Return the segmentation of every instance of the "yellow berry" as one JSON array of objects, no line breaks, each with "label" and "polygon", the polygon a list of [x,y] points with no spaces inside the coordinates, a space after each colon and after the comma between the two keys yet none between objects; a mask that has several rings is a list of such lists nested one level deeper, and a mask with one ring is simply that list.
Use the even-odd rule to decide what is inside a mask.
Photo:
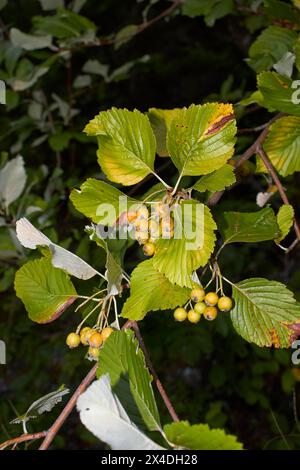
[{"label": "yellow berry", "polygon": [[206,304],[203,302],[199,302],[195,304],[194,307],[195,312],[196,312],[201,315],[203,314],[206,308]]},{"label": "yellow berry", "polygon": [[144,219],[140,219],[135,222],[135,227],[136,231],[147,232],[148,232],[148,226],[149,228],[148,220]]},{"label": "yellow berry", "polygon": [[80,342],[80,337],[77,333],[73,333],[73,332],[69,334],[66,339],[66,343],[69,347],[70,348],[75,348],[79,346]]},{"label": "yellow berry", "polygon": [[140,244],[144,244],[148,241],[148,237],[149,237],[148,231],[136,231],[135,234],[135,238],[138,242]]},{"label": "yellow berry", "polygon": [[130,210],[127,214],[127,221],[130,223],[134,222],[137,218],[137,212],[130,212]]},{"label": "yellow berry", "polygon": [[114,331],[111,327],[107,327],[103,329],[101,333],[102,340],[104,343],[113,332]]},{"label": "yellow berry", "polygon": [[176,321],[182,322],[182,321],[186,320],[187,316],[187,311],[182,307],[178,307],[174,312],[174,314],[173,314]]},{"label": "yellow berry", "polygon": [[88,355],[90,359],[98,360],[100,353],[100,352],[99,348],[91,347],[89,347],[88,351]]},{"label": "yellow berry", "polygon": [[155,205],[155,211],[158,215],[162,217],[166,217],[169,214],[170,210],[168,205],[163,203],[164,202],[160,202]]},{"label": "yellow berry", "polygon": [[151,240],[156,240],[159,238],[160,234],[160,227],[157,221],[152,219],[152,220],[149,221],[149,228],[150,236]]},{"label": "yellow berry", "polygon": [[197,302],[201,302],[203,301],[205,296],[205,292],[203,288],[201,287],[197,288],[195,288],[191,290],[190,296],[192,301]]},{"label": "yellow berry", "polygon": [[226,296],[222,296],[218,301],[218,307],[220,311],[228,311],[232,309],[233,303],[231,298]]},{"label": "yellow berry", "polygon": [[147,242],[143,247],[143,251],[146,256],[153,256],[155,252],[156,248],[153,242]]},{"label": "yellow berry", "polygon": [[201,317],[201,314],[197,312],[193,309],[190,309],[188,313],[188,319],[190,322],[195,324],[199,322]]},{"label": "yellow berry", "polygon": [[140,207],[137,212],[137,217],[140,219],[148,219],[149,215],[149,213],[147,207],[143,205],[143,206]]},{"label": "yellow berry", "polygon": [[88,342],[91,347],[98,348],[100,347],[103,341],[102,338],[101,334],[98,332],[94,332],[90,337],[88,341]]},{"label": "yellow berry", "polygon": [[214,320],[217,316],[217,311],[216,307],[212,306],[209,306],[208,308],[207,306],[204,312],[204,315],[205,319],[210,321]]},{"label": "yellow berry", "polygon": [[204,299],[206,304],[209,306],[213,306],[217,305],[219,298],[216,292],[210,292],[206,294]]},{"label": "yellow berry", "polygon": [[[84,328],[80,334],[81,343],[84,345],[88,345],[89,339],[94,333],[95,331],[94,329],[86,327],[87,328]],[[84,330],[86,331],[83,331]]]}]

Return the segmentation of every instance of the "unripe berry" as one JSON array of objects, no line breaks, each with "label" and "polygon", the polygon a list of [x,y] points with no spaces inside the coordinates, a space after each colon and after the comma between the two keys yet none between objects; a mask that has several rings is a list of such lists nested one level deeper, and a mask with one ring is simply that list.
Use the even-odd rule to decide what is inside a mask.
[{"label": "unripe berry", "polygon": [[206,304],[209,306],[213,306],[217,305],[219,298],[216,292],[210,292],[206,294],[204,299]]},{"label": "unripe berry", "polygon": [[147,242],[143,247],[143,251],[146,256],[153,256],[155,252],[156,248],[153,242]]},{"label": "unripe berry", "polygon": [[189,309],[188,316],[188,320],[192,323],[196,324],[197,323],[200,321],[201,315],[198,313],[193,309],[191,309],[190,311]]},{"label": "unripe berry", "polygon": [[70,348],[75,348],[79,346],[80,342],[80,337],[77,333],[73,333],[73,332],[69,334],[66,339],[66,343],[69,347]]},{"label": "unripe berry", "polygon": [[216,307],[212,306],[208,306],[210,307],[206,307],[204,314],[205,319],[210,321],[214,320],[217,316],[217,311]]},{"label": "unripe berry", "polygon": [[191,291],[190,296],[192,301],[197,302],[201,302],[203,301],[205,296],[205,292],[203,288],[201,287],[197,288],[193,288]]},{"label": "unripe berry", "polygon": [[222,296],[218,301],[218,307],[220,311],[228,311],[232,309],[233,303],[231,298],[226,296]]},{"label": "unripe berry", "polygon": [[103,341],[102,338],[101,334],[98,332],[94,332],[90,337],[88,341],[88,342],[91,347],[98,348],[100,347]]},{"label": "unripe berry", "polygon": [[97,360],[98,360],[100,354],[100,350],[97,348],[93,347],[89,347],[88,351],[88,355],[90,359]]},{"label": "unripe berry", "polygon": [[107,327],[103,329],[101,333],[102,340],[104,343],[113,332],[114,331],[111,327]]},{"label": "unripe berry", "polygon": [[187,311],[182,307],[178,307],[174,312],[174,314],[173,314],[176,321],[182,322],[182,321],[186,320],[187,316]]},{"label": "unripe berry", "polygon": [[206,304],[203,302],[199,302],[195,304],[193,308],[194,308],[195,312],[196,312],[201,315],[203,314],[206,308]]},{"label": "unripe berry", "polygon": [[80,334],[81,343],[86,346],[87,344],[88,346],[89,338],[94,334],[95,330],[94,329],[87,327],[83,329]]}]

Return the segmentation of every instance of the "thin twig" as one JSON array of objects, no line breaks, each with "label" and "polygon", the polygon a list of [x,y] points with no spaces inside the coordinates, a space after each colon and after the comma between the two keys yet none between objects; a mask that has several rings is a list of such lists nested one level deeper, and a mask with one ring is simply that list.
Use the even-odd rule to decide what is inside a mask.
[{"label": "thin twig", "polygon": [[[253,155],[258,152],[258,150],[262,145],[266,138],[268,134],[270,125],[275,121],[284,115],[283,113],[279,113],[265,124],[262,131],[254,142],[239,158],[235,163],[235,169],[239,168],[239,167]],[[208,206],[211,207],[217,204],[223,195],[226,190],[217,191],[212,194],[209,199],[207,203]]]},{"label": "thin twig", "polygon": [[174,422],[179,422],[179,418],[175,411],[173,406],[160,380],[154,368],[148,352],[136,321],[132,321],[130,326],[134,331],[137,338],[142,351],[143,351],[145,357],[146,363],[152,375],[157,388],[168,410],[170,415]]},{"label": "thin twig", "polygon": [[[273,166],[269,158],[261,145],[257,148],[257,152],[264,164],[268,172],[272,178],[277,188],[281,198],[284,204],[289,205],[290,205],[290,203],[285,191],[285,190],[278,176],[276,171]],[[296,219],[294,219],[294,225],[293,223],[294,228],[297,238],[298,241],[300,241],[300,228]]]},{"label": "thin twig", "polygon": [[38,450],[44,450],[48,449],[54,438],[65,421],[68,417],[75,406],[78,398],[86,389],[88,387],[95,377],[98,366],[96,363],[81,383],[77,388],[72,396],[58,417],[48,431],[46,436],[44,440]]},{"label": "thin twig", "polygon": [[[46,436],[39,449],[40,450],[47,450],[52,442],[54,438],[63,424],[68,417],[75,406],[78,398],[86,389],[89,385],[95,378],[98,366],[98,363],[96,363],[75,391],[65,407],[60,414],[46,434]],[[122,329],[126,329],[131,326],[131,322],[127,321],[123,326]]]},{"label": "thin twig", "polygon": [[15,438],[10,439],[4,442],[0,445],[0,450],[4,450],[7,447],[18,444],[23,442],[37,440],[35,439],[40,439],[46,436],[47,435],[47,431],[37,432],[39,433],[29,434],[24,434]]}]

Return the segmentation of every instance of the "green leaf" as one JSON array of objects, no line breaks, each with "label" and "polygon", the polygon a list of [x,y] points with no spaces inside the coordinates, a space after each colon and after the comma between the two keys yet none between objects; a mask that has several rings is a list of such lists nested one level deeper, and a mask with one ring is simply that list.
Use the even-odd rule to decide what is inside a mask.
[{"label": "green leaf", "polygon": [[276,281],[272,281],[262,278],[252,278],[240,282],[236,284],[232,284],[232,295],[234,302],[234,306],[231,312],[231,319],[234,327],[239,334],[246,340],[254,343],[261,347],[265,346],[269,347],[273,346],[277,348],[285,348],[289,347],[299,334],[300,322],[300,307],[295,300],[292,292],[287,289],[285,285]]},{"label": "green leaf", "polygon": [[300,116],[300,108],[297,87],[297,82],[299,87],[298,81],[294,81],[275,72],[263,72],[257,76],[258,88],[263,97],[263,106],[267,107],[270,111],[274,109],[291,115]]},{"label": "green leaf", "polygon": [[290,205],[282,205],[279,210],[277,214],[277,222],[281,233],[279,237],[274,240],[278,244],[287,236],[290,230],[293,225],[294,215],[294,210],[292,206]]},{"label": "green leaf", "polygon": [[274,212],[270,207],[266,207],[261,210],[254,212],[224,212],[218,221],[218,227],[222,235],[224,244],[227,244],[237,242],[247,242],[252,243],[275,239],[279,236],[280,232]]},{"label": "green leaf", "polygon": [[295,64],[298,71],[300,71],[300,38],[298,38],[296,42],[294,47],[295,57]]},{"label": "green leaf", "polygon": [[267,15],[273,19],[276,19],[284,23],[284,20],[295,25],[300,25],[300,15],[298,10],[294,8],[291,4],[284,1],[274,0],[264,0],[264,9]]},{"label": "green leaf", "polygon": [[192,105],[188,108],[184,108],[180,110],[172,121],[167,136],[167,147],[172,160],[182,175],[201,175],[209,173],[222,167],[233,154],[234,148],[236,128],[232,105],[219,103],[210,103],[203,105]]},{"label": "green leaf", "polygon": [[221,18],[234,11],[234,4],[233,0],[185,0],[182,7],[182,12],[183,14],[193,18],[199,16],[204,16],[206,24],[209,26],[213,26],[216,20]]},{"label": "green leaf", "polygon": [[116,35],[115,37],[115,41],[114,46],[115,50],[118,50],[121,46],[125,44],[133,38],[138,31],[139,29],[138,25],[132,24],[130,24],[121,29]]},{"label": "green leaf", "polygon": [[284,56],[286,52],[291,51],[297,38],[297,33],[289,29],[278,26],[270,26],[264,30],[252,44],[249,50],[249,58],[248,63],[255,71],[260,72],[269,69]]},{"label": "green leaf", "polygon": [[156,244],[156,253],[153,258],[153,264],[156,269],[163,274],[173,283],[182,286],[192,287],[192,272],[202,266],[206,265],[214,249],[215,241],[216,237],[214,231],[217,228],[208,207],[193,200],[184,201],[173,210],[174,218],[174,237],[169,239],[160,238]]},{"label": "green leaf", "polygon": [[33,24],[37,32],[44,33],[51,35],[59,39],[67,39],[80,36],[88,30],[96,30],[95,24],[86,18],[72,11],[61,8],[59,8],[56,15],[48,16],[37,16],[33,18]]},{"label": "green leaf", "polygon": [[25,50],[29,51],[51,47],[52,43],[52,38],[50,35],[44,36],[26,34],[15,28],[10,29],[10,39],[14,47],[19,47]]},{"label": "green leaf", "polygon": [[63,6],[63,0],[39,0],[44,11],[54,10],[58,8]]},{"label": "green leaf", "polygon": [[[273,123],[270,127],[266,141],[264,143],[264,149],[271,161],[273,165],[280,174],[285,177],[295,172],[300,171],[300,161],[299,157],[300,149],[300,116],[284,116]],[[259,157],[257,157],[257,163],[256,172],[265,172],[266,170],[263,163]]]},{"label": "green leaf", "polygon": [[101,358],[97,373],[98,378],[105,374],[109,374],[113,391],[114,391],[133,422],[140,428],[145,429],[145,427],[150,431],[160,431],[160,420],[151,384],[152,378],[147,368],[144,356],[131,330],[125,331],[117,331],[112,334],[105,343],[101,351]]},{"label": "green leaf", "polygon": [[103,171],[110,180],[125,185],[132,185],[137,183],[143,179],[150,173],[154,173],[154,163],[156,147],[155,137],[150,124],[148,117],[137,110],[131,111],[124,109],[111,108],[113,109],[99,113],[98,119],[103,129],[103,134],[98,134],[98,140],[99,148],[97,153],[98,157],[98,161]]},{"label": "green leaf", "polygon": [[68,275],[62,270],[53,267],[50,259],[46,258],[42,258],[34,261],[29,262],[24,265],[17,271],[15,279],[15,288],[17,296],[22,300],[29,315],[30,319],[38,323],[47,323],[52,321],[59,317],[76,299],[77,293]]},{"label": "green leaf", "polygon": [[26,172],[24,166],[24,162],[23,157],[18,156],[8,161],[0,171],[0,206],[3,205],[7,209],[9,205],[19,198],[24,190],[27,178]]},{"label": "green leaf", "polygon": [[138,201],[126,196],[126,195],[114,187],[102,181],[90,178],[80,187],[80,190],[72,190],[70,197],[71,200],[76,209],[97,224],[102,224],[108,226],[113,226],[119,217],[134,205],[138,204]]},{"label": "green leaf", "polygon": [[167,135],[167,131],[170,127],[172,121],[180,112],[180,108],[170,109],[166,109],[150,108],[148,112],[148,116],[157,141],[157,152],[159,156],[164,157],[170,156],[169,155],[166,144]]},{"label": "green leaf", "polygon": [[233,165],[226,164],[219,169],[209,174],[204,176],[194,184],[193,189],[200,192],[211,191],[211,192],[224,190],[225,188],[230,186],[236,182],[236,180]]},{"label": "green leaf", "polygon": [[179,422],[168,424],[164,426],[164,431],[169,441],[178,447],[193,450],[243,450],[243,445],[239,442],[235,436],[226,434],[222,429],[210,429],[207,424],[201,424],[191,425],[186,421]]},{"label": "green leaf", "polygon": [[142,320],[149,311],[163,310],[180,306],[186,302],[189,298],[190,293],[189,289],[180,287],[173,284],[162,274],[153,267],[153,259],[141,263],[133,270],[131,278],[131,285],[130,296],[125,303],[122,310],[122,317],[132,320]]}]

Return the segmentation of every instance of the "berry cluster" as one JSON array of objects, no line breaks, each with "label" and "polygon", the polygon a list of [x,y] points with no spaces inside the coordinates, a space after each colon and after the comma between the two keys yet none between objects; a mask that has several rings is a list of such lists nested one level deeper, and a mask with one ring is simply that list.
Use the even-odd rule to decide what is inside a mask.
[{"label": "berry cluster", "polygon": [[114,330],[110,327],[106,327],[100,332],[93,328],[87,327],[83,327],[79,333],[73,332],[69,333],[66,339],[66,344],[72,349],[77,347],[81,344],[88,347],[88,358],[91,360],[98,360],[100,352],[100,349],[103,344],[108,338]]},{"label": "berry cluster", "polygon": [[174,312],[174,316],[175,320],[181,322],[187,319],[192,323],[196,324],[200,321],[202,314],[205,319],[210,321],[214,320],[217,316],[218,310],[222,312],[226,312],[231,310],[233,305],[231,297],[223,296],[219,297],[216,292],[208,292],[207,295],[202,287],[191,289],[191,299],[189,303],[194,302],[194,306],[188,311],[182,307],[177,308]]},{"label": "berry cluster", "polygon": [[174,222],[170,214],[169,206],[160,201],[159,203],[155,204],[154,209],[150,215],[147,207],[143,205],[135,212],[127,212],[127,221],[134,226],[134,234],[135,238],[143,247],[143,251],[146,256],[152,256],[155,254],[156,248],[155,244],[159,238],[169,239],[174,236]]}]

